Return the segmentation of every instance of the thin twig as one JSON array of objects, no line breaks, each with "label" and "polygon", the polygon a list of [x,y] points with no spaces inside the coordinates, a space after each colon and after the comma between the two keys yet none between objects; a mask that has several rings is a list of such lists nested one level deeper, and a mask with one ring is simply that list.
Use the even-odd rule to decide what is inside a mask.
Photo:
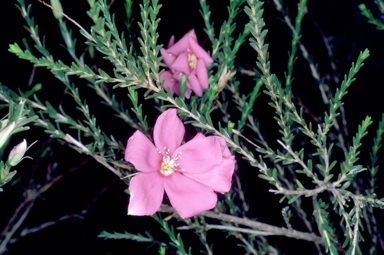
[{"label": "thin twig", "polygon": [[[230,226],[222,225],[206,224],[205,226],[205,230],[211,230],[213,229],[222,230],[234,232],[243,233],[249,234],[257,236],[266,236],[277,235],[274,233],[250,229],[243,228],[239,227]],[[186,230],[195,229],[195,227],[193,226],[183,226],[176,228],[179,230]]]},{"label": "thin twig", "polygon": [[52,10],[62,15],[79,28],[85,35],[85,37],[95,43],[97,42],[93,39],[93,38],[91,34],[90,34],[77,22],[64,13],[54,8],[50,5],[41,0],[38,0],[38,2],[39,2],[46,6]]},{"label": "thin twig", "polygon": [[[241,218],[221,213],[216,213],[211,211],[207,211],[199,214],[199,216],[204,216],[209,218],[221,220],[227,222],[233,223],[246,226],[256,230],[268,232],[273,233],[278,236],[284,236],[297,239],[316,243],[323,244],[322,238],[312,233],[303,232],[295,230],[290,230],[285,228],[273,226],[268,224],[263,223],[248,219],[249,218]],[[160,212],[173,213],[175,212],[173,208],[169,206],[164,206],[164,205],[160,207]]]},{"label": "thin twig", "polygon": [[355,203],[355,214],[356,220],[354,228],[353,235],[354,235],[352,244],[353,248],[351,254],[351,255],[355,255],[356,254],[356,250],[358,246],[359,223],[360,219],[359,216],[360,207],[358,203]]}]

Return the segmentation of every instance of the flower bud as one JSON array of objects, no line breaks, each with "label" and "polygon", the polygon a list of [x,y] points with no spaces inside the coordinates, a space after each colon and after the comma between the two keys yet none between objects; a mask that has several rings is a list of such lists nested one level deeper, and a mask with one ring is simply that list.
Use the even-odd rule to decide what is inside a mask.
[{"label": "flower bud", "polygon": [[7,163],[11,166],[15,166],[20,163],[21,159],[22,160],[27,149],[27,144],[25,138],[21,143],[14,147],[11,151],[8,158],[8,162]]},{"label": "flower bud", "polygon": [[0,130],[0,150],[7,141],[10,137],[15,127],[15,123],[13,121],[11,124]]}]

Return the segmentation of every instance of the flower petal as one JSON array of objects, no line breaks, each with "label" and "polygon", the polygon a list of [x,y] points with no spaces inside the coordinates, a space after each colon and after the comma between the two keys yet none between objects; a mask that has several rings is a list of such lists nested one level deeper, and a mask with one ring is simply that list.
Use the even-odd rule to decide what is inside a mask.
[{"label": "flower petal", "polygon": [[178,56],[170,67],[172,69],[179,71],[184,74],[190,74],[190,68],[189,66],[187,53],[183,52]]},{"label": "flower petal", "polygon": [[193,29],[189,31],[185,36],[189,38],[191,38],[195,40],[197,43],[197,37],[195,32],[194,29]]},{"label": "flower petal", "polygon": [[182,53],[183,52],[187,51],[188,47],[189,49],[189,44],[188,40],[190,40],[186,37],[183,37],[172,46],[167,49],[171,54],[178,55]]},{"label": "flower petal", "polygon": [[194,30],[191,30],[186,34],[177,42],[166,50],[169,50],[167,51],[175,55],[179,55],[181,53],[186,51],[190,48],[189,44],[189,40],[190,38],[196,41],[197,43],[197,38]]},{"label": "flower petal", "polygon": [[178,82],[181,80],[181,76],[184,74],[179,71],[175,70],[172,71],[173,73],[172,77]]},{"label": "flower petal", "polygon": [[[212,136],[211,139],[215,139],[219,143],[222,153],[223,159],[220,165],[205,173],[193,173],[187,171],[183,172],[184,175],[201,183],[212,188],[216,192],[224,193],[229,191],[231,187],[231,183],[232,177],[234,171],[235,163],[234,157],[230,152],[228,147],[224,139],[220,137],[216,136]],[[202,133],[198,133],[192,140],[206,138]]]},{"label": "flower petal", "polygon": [[192,74],[189,74],[187,80],[187,86],[189,85],[193,92],[200,97],[202,97],[203,91],[202,93],[202,88],[200,84],[198,79],[197,79],[196,75]]},{"label": "flower petal", "polygon": [[198,59],[203,59],[205,62],[207,68],[212,62],[213,64],[213,60],[207,52],[198,44],[197,40],[189,39],[189,44],[190,48],[195,55],[196,55]]},{"label": "flower petal", "polygon": [[180,88],[177,81],[174,79],[172,73],[169,71],[164,71],[160,76],[160,81],[163,82],[163,87],[168,93],[169,89],[173,95],[174,94],[180,95]]},{"label": "flower petal", "polygon": [[163,199],[164,193],[164,178],[158,171],[154,173],[141,173],[133,177],[130,181],[129,189],[130,191],[130,197],[128,209],[128,215],[152,215],[158,210],[161,205]]},{"label": "flower petal", "polygon": [[169,48],[175,44],[175,37],[176,36],[172,35],[168,43],[167,48]]},{"label": "flower petal", "polygon": [[160,49],[160,53],[163,58],[164,63],[169,67],[173,64],[176,59],[176,56],[168,52],[166,49],[162,48]]},{"label": "flower petal", "polygon": [[199,132],[200,133],[198,133],[190,140],[196,139],[200,139],[205,138],[205,135],[204,134]]},{"label": "flower petal", "polygon": [[208,84],[209,86],[208,79],[208,73],[207,68],[203,59],[199,59],[197,62],[196,72],[198,80],[199,80],[200,86],[204,89],[208,89]]},{"label": "flower petal", "polygon": [[214,168],[219,166],[222,162],[222,151],[219,142],[212,135],[211,137],[197,138],[193,139],[179,147],[174,153],[174,155],[181,153],[181,157],[178,162],[180,165],[180,169],[184,169],[184,172],[197,173],[205,173],[210,171]]},{"label": "flower petal", "polygon": [[180,146],[185,133],[185,129],[183,124],[177,115],[176,109],[168,109],[159,116],[156,121],[154,128],[154,142],[157,148],[165,155],[164,150],[164,146],[168,149],[173,153],[176,149],[176,148]]},{"label": "flower petal", "polygon": [[135,168],[139,171],[144,172],[148,172],[159,171],[160,166],[162,158],[150,140],[140,131],[136,131],[128,140],[125,152],[125,160],[133,164]]},{"label": "flower petal", "polygon": [[188,88],[187,89],[185,93],[185,98],[189,99],[192,93],[192,90]]},{"label": "flower petal", "polygon": [[231,183],[232,177],[234,170],[234,162],[233,158],[228,158],[223,160],[221,164],[217,167],[208,172],[204,173],[197,173],[184,172],[185,176],[201,183],[212,188],[216,192],[224,193],[229,191],[231,187]]},{"label": "flower petal", "polygon": [[217,202],[217,196],[212,189],[202,184],[182,175],[183,174],[175,173],[165,178],[164,187],[167,194],[170,200],[171,204],[182,218],[186,218],[191,217],[197,214],[210,209],[214,208]]},{"label": "flower petal", "polygon": [[234,158],[229,149],[225,141],[222,137],[214,136],[215,138],[219,143],[222,150],[223,156],[225,158]]}]

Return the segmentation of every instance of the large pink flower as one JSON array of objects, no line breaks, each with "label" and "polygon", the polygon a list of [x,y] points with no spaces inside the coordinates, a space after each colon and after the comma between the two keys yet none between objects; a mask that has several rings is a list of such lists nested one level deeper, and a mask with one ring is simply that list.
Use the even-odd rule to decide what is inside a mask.
[{"label": "large pink flower", "polygon": [[163,58],[164,62],[171,71],[165,71],[160,77],[161,81],[165,81],[163,85],[166,90],[170,90],[174,94],[180,95],[179,82],[182,75],[187,75],[187,84],[186,82],[187,90],[185,96],[189,98],[192,91],[201,98],[203,90],[208,88],[208,73],[207,68],[213,61],[209,55],[198,43],[196,35],[194,30],[191,30],[178,41],[179,42],[174,43],[174,36],[172,36],[168,44],[168,49],[163,48],[159,50]]},{"label": "large pink flower", "polygon": [[182,218],[191,217],[201,212],[214,208],[217,202],[216,192],[224,193],[230,190],[235,161],[223,138],[216,136],[206,137],[200,133],[187,143],[182,144],[183,137],[185,132],[184,125],[178,117],[175,109],[169,109],[159,116],[154,127],[154,145],[141,131],[136,131],[128,140],[124,159],[132,164],[140,172],[131,179],[129,188],[130,192],[130,199],[128,209],[128,215],[153,215],[161,205],[165,190],[171,204]]}]

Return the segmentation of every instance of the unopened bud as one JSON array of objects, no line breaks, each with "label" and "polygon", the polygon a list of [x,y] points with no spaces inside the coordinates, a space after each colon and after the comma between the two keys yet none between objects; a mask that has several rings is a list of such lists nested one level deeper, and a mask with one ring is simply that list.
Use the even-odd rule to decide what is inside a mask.
[{"label": "unopened bud", "polygon": [[15,166],[20,163],[21,159],[22,160],[27,149],[27,144],[25,138],[21,143],[14,147],[11,151],[8,158],[8,162],[7,163],[11,166]]},{"label": "unopened bud", "polygon": [[0,130],[0,150],[7,141],[10,137],[15,127],[15,123],[13,121],[11,124]]}]

